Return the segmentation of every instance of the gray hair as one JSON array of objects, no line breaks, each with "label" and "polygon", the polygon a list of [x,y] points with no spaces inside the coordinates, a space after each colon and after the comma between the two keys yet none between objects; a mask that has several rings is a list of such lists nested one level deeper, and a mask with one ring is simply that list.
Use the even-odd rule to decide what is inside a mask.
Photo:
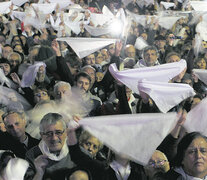
[{"label": "gray hair", "polygon": [[57,93],[57,89],[61,86],[67,86],[69,90],[71,90],[71,86],[68,82],[60,81],[58,82],[54,85],[54,91],[52,91],[56,94]]},{"label": "gray hair", "polygon": [[49,113],[45,115],[43,115],[45,116],[41,119],[39,128],[40,132],[44,132],[44,128],[50,126],[48,125],[53,125],[57,123],[57,122],[61,122],[63,126],[63,129],[66,129],[67,127],[66,123],[63,118],[63,116],[57,113]]},{"label": "gray hair", "polygon": [[95,71],[93,72],[96,72],[95,68],[90,65],[86,65],[81,68],[81,72],[85,72],[86,69],[89,68],[93,70]]},{"label": "gray hair", "polygon": [[157,57],[159,57],[159,53],[156,47],[154,46],[148,46],[144,48],[142,52],[142,57],[144,60],[145,53],[150,50],[154,50],[156,53]]},{"label": "gray hair", "polygon": [[18,56],[19,61],[21,64],[22,59],[19,53],[13,52],[11,52],[8,56],[8,60],[11,60],[11,58],[13,55]]}]

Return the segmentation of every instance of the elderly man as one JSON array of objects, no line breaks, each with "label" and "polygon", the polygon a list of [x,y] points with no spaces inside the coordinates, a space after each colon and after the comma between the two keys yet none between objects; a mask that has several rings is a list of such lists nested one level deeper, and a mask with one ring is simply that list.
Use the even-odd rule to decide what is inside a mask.
[{"label": "elderly man", "polygon": [[42,139],[38,146],[36,146],[28,151],[26,155],[26,160],[28,160],[30,164],[25,176],[26,179],[40,180],[41,179],[57,179],[56,175],[59,175],[58,179],[61,179],[61,173],[59,174],[58,172],[76,167],[76,165],[72,161],[69,153],[69,149],[66,142],[67,132],[66,124],[61,115],[57,113],[47,113],[42,119],[39,126],[40,132]]},{"label": "elderly man", "polygon": [[13,111],[9,111],[9,112],[4,114],[3,117],[3,121],[5,125],[6,131],[6,132],[0,134],[0,149],[4,149],[13,151],[16,155],[18,157],[23,158],[25,157],[25,153],[31,148],[35,146],[39,143],[39,140],[36,139],[32,137],[27,133],[25,131],[26,121],[24,112]]},{"label": "elderly man", "polygon": [[151,46],[147,46],[147,47],[143,49],[143,59],[139,60],[135,66],[133,67],[136,68],[145,67],[149,67],[153,66],[158,65],[160,64],[158,60],[159,54],[156,48],[157,47]]},{"label": "elderly man", "polygon": [[64,100],[64,97],[68,97],[70,96],[72,92],[71,91],[71,87],[69,83],[62,81],[60,81],[56,83],[54,87],[54,96],[56,100]]}]

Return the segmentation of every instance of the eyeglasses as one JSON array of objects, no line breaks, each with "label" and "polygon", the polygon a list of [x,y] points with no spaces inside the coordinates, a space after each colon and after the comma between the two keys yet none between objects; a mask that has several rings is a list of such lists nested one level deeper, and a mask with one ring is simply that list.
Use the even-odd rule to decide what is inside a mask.
[{"label": "eyeglasses", "polygon": [[166,163],[164,162],[167,162],[167,160],[159,160],[157,161],[150,161],[148,164],[148,166],[154,167],[157,166],[162,166]]},{"label": "eyeglasses", "polygon": [[49,131],[41,134],[45,135],[47,138],[53,137],[51,136],[55,135],[58,137],[61,137],[65,131],[66,130],[60,131],[62,130],[58,130],[56,131],[52,132],[54,131]]},{"label": "eyeglasses", "polygon": [[35,96],[39,97],[49,95],[47,93],[43,91],[44,92],[35,93]]}]

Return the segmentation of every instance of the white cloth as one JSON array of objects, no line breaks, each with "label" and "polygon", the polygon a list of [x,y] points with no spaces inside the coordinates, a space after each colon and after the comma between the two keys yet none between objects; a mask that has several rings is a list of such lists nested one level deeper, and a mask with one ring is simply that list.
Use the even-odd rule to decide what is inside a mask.
[{"label": "white cloth", "polygon": [[25,12],[13,11],[12,12],[11,17],[14,18],[16,18],[20,20],[21,21],[23,21],[26,15],[26,13]]},{"label": "white cloth", "polygon": [[95,27],[87,25],[84,25],[84,28],[93,36],[97,36],[104,35],[110,33],[111,29],[107,27],[108,28],[102,27]]},{"label": "white cloth", "polygon": [[151,67],[146,67],[134,69],[131,69],[122,71],[118,71],[118,70],[115,64],[111,64],[109,67],[109,70],[113,77],[124,84],[128,87],[133,90],[133,92],[140,94],[139,93],[137,86],[138,88],[138,81],[145,79],[145,80],[159,82],[168,82],[173,78],[182,72],[186,67],[186,62],[185,60],[181,60],[181,61],[173,63],[169,63],[161,65],[159,65]]},{"label": "white cloth", "polygon": [[196,177],[190,176],[184,172],[183,168],[179,167],[181,168],[175,168],[175,171],[180,174],[182,175],[182,180],[207,180],[207,176],[205,176],[205,177],[201,179],[202,178],[198,178]]},{"label": "white cloth", "polygon": [[4,70],[0,68],[0,82],[2,86],[4,83],[9,87],[11,87],[11,83],[7,77],[5,75],[3,71]]},{"label": "white cloth", "polygon": [[98,25],[102,26],[111,20],[112,19],[108,16],[104,14],[91,13],[91,20],[95,27],[99,26]]},{"label": "white cloth", "polygon": [[0,10],[0,14],[6,14],[10,12],[9,8],[11,5],[11,1],[7,1],[9,2],[0,2],[0,8],[1,6]]},{"label": "white cloth", "polygon": [[177,83],[171,83],[147,81],[141,81],[140,83],[139,81],[138,87],[139,91],[141,91],[149,95],[153,100],[161,112],[165,113],[169,111],[172,108],[177,105],[181,102],[189,97],[194,96],[195,94],[194,90],[191,86],[187,84]]},{"label": "white cloth", "polygon": [[166,29],[171,29],[176,22],[176,21],[180,19],[182,17],[176,17],[171,16],[167,17],[159,17],[158,20],[158,24],[162,27]]},{"label": "white cloth", "polygon": [[50,159],[55,161],[59,161],[68,155],[69,151],[66,141],[65,142],[61,150],[59,155],[58,156],[54,155],[56,154],[50,153],[49,149],[46,144],[43,140],[41,140],[38,146],[39,146],[40,149],[43,154],[44,155],[45,155]]},{"label": "white cloth", "polygon": [[148,46],[148,44],[142,37],[138,37],[136,40],[135,44],[135,48],[139,50],[143,50],[144,48]]},{"label": "white cloth", "polygon": [[139,15],[131,12],[127,10],[126,9],[127,14],[136,22],[140,24],[145,27],[146,23],[146,18],[147,20],[146,15]]},{"label": "white cloth", "polygon": [[147,114],[148,113],[144,114],[123,115],[109,116],[105,116],[85,118],[80,121],[80,125],[82,125],[84,129],[88,131],[106,145],[114,151],[115,153],[125,155],[130,159],[134,161],[143,165],[147,164],[150,158],[157,147],[171,130],[174,128],[177,121],[176,113],[169,113],[165,114],[161,113],[153,113]]},{"label": "white cloth", "polygon": [[99,50],[104,47],[114,43],[116,42],[116,39],[112,39],[96,38],[73,38],[69,37],[71,38],[57,38],[57,41],[66,41],[71,48],[72,48],[79,58],[83,58],[89,55],[94,52]]},{"label": "white cloth", "polygon": [[59,6],[60,10],[66,9],[68,6],[74,4],[72,1],[68,0],[60,0],[62,1],[58,0],[48,0],[52,3],[57,3]]},{"label": "white cloth", "polygon": [[30,0],[11,0],[12,3],[17,6],[20,6],[29,1]]},{"label": "white cloth", "polygon": [[29,87],[34,84],[37,73],[40,67],[40,66],[44,66],[45,69],[46,65],[46,64],[42,62],[39,62],[35,64],[28,67],[27,69],[23,74],[21,82],[21,87]]},{"label": "white cloth", "polygon": [[195,11],[206,11],[207,7],[207,2],[205,1],[190,1],[191,6],[192,6]]},{"label": "white cloth", "polygon": [[116,176],[118,180],[127,180],[131,172],[131,168],[129,163],[128,162],[127,167],[124,167],[116,161],[115,160],[110,163],[110,167],[115,171]]},{"label": "white cloth", "polygon": [[161,4],[166,8],[164,9],[169,9],[170,7],[174,7],[175,5],[175,3],[173,3],[161,1],[160,4]]},{"label": "white cloth", "polygon": [[207,105],[207,98],[204,98],[203,100],[192,109],[188,112],[185,123],[184,124],[185,129],[186,127],[187,132],[191,132],[196,131],[202,132],[203,134],[207,136],[207,123],[206,119]]},{"label": "white cloth", "polygon": [[57,5],[57,3],[38,4],[33,3],[32,5],[36,10],[41,12],[45,14],[49,14],[53,12],[55,9]]},{"label": "white cloth", "polygon": [[205,69],[193,69],[193,73],[203,82],[207,85],[207,70]]},{"label": "white cloth", "polygon": [[3,172],[3,176],[5,180],[23,180],[24,178],[24,176],[28,167],[29,167],[29,163],[26,160],[18,158],[14,158],[10,159],[6,167]]}]

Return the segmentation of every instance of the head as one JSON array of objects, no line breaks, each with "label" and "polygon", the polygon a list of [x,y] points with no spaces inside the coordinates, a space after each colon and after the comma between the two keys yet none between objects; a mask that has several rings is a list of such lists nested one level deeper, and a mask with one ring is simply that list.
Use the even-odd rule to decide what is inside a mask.
[{"label": "head", "polygon": [[91,87],[93,85],[96,79],[96,72],[95,68],[91,67],[93,66],[87,65],[85,66],[81,69],[81,71],[86,73],[90,76],[91,80]]},{"label": "head", "polygon": [[14,51],[16,51],[21,53],[25,53],[23,51],[23,48],[21,44],[17,44],[13,47]]},{"label": "head", "polygon": [[64,97],[68,97],[72,94],[71,89],[71,85],[68,83],[63,81],[59,81],[59,82],[55,84],[54,89],[54,93],[55,99],[60,100],[60,99],[64,99]]},{"label": "head", "polygon": [[181,166],[185,172],[186,173],[191,176],[201,178],[201,179],[205,176],[207,175],[207,137],[203,135],[199,132],[193,132],[184,136],[181,140],[178,145],[177,152],[177,154],[175,158],[176,160],[176,166],[180,167]]},{"label": "head", "polygon": [[108,51],[110,56],[113,56],[115,53],[115,44],[112,44],[108,46]]},{"label": "head", "polygon": [[198,69],[206,69],[206,62],[204,58],[203,57],[199,57],[195,59],[194,63],[194,67]]},{"label": "head", "polygon": [[35,45],[37,46],[33,46],[29,48],[29,53],[28,58],[30,63],[33,64],[37,55],[38,55],[40,47],[42,46],[39,45]]},{"label": "head", "polygon": [[46,88],[42,87],[37,87],[34,91],[34,99],[35,103],[40,103],[41,102],[50,100],[50,95],[49,97],[48,92]]},{"label": "head", "polygon": [[191,105],[191,109],[193,109],[202,99],[202,95],[196,94],[192,99]]},{"label": "head", "polygon": [[155,174],[159,172],[163,172],[163,173],[167,172],[170,168],[170,167],[167,157],[166,158],[165,154],[158,150],[156,150],[151,157],[148,163],[145,167],[146,174],[150,177],[151,180]]},{"label": "head", "polygon": [[85,58],[85,64],[88,65],[94,65],[95,63],[95,55],[93,54],[91,54],[86,57]]},{"label": "head", "polygon": [[25,132],[26,120],[24,112],[12,111],[10,111],[6,113],[3,116],[3,120],[5,125],[6,131],[16,139],[20,141],[23,141],[25,136]]},{"label": "head", "polygon": [[7,76],[10,74],[11,70],[10,64],[9,61],[5,61],[5,62],[0,63],[0,67],[3,71],[6,77]]},{"label": "head", "polygon": [[95,63],[97,64],[101,64],[104,60],[103,56],[101,52],[102,51],[99,51],[95,53]]},{"label": "head", "polygon": [[9,60],[12,69],[13,69],[19,65],[20,64],[22,60],[21,56],[17,53],[15,52],[11,52],[13,53],[10,53],[8,57],[8,62]]},{"label": "head", "polygon": [[126,56],[131,58],[135,58],[136,54],[136,51],[134,46],[130,44],[128,44],[127,46],[126,44],[125,50],[125,54]]},{"label": "head", "polygon": [[45,115],[41,120],[39,128],[40,130],[40,134],[42,138],[42,139],[46,144],[49,149],[50,152],[55,154],[59,154],[62,148],[65,143],[67,135],[66,130],[67,132],[65,120],[64,122],[63,118],[62,115],[61,115],[57,113],[49,113]]},{"label": "head", "polygon": [[150,46],[146,47],[143,51],[143,58],[146,63],[148,67],[153,66],[154,66],[158,58],[158,53],[157,49],[153,46]]},{"label": "head", "polygon": [[159,36],[156,37],[155,40],[156,47],[160,50],[164,49],[166,44],[166,40],[164,36],[159,35]]},{"label": "head", "polygon": [[95,157],[99,150],[101,150],[103,146],[101,142],[96,138],[89,133],[90,132],[85,131],[84,130],[80,136],[79,141],[80,145],[92,155],[92,157]]},{"label": "head", "polygon": [[66,56],[65,59],[67,65],[70,71],[73,76],[77,75],[77,73],[78,73],[81,66],[81,62],[79,60],[77,56]]},{"label": "head", "polygon": [[107,61],[109,58],[108,50],[106,49],[102,49],[101,51],[103,58],[104,61]]},{"label": "head", "polygon": [[3,118],[2,117],[5,112],[1,109],[0,110],[0,131],[5,132],[6,130],[5,125],[3,121]]},{"label": "head", "polygon": [[84,170],[77,170],[75,171],[70,175],[68,180],[89,180],[90,178],[89,179],[89,174]]},{"label": "head", "polygon": [[7,44],[3,47],[2,52],[2,57],[6,59],[8,58],[9,54],[13,52],[13,50],[11,46]]},{"label": "head", "polygon": [[91,86],[91,78],[88,74],[84,72],[80,72],[76,77],[76,85],[82,92],[83,93],[87,93],[89,90]]},{"label": "head", "polygon": [[165,59],[165,62],[168,63],[177,62],[181,60],[181,58],[179,54],[175,52],[172,52],[168,53]]}]

